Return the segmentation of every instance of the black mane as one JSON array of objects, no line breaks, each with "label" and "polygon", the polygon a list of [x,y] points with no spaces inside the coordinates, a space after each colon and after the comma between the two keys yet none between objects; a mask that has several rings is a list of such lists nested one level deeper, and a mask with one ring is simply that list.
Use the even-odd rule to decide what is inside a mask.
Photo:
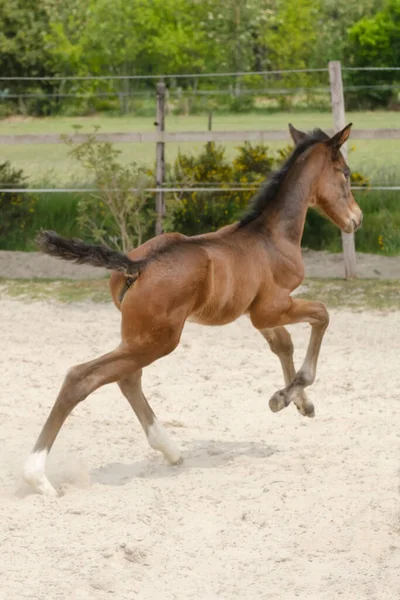
[{"label": "black mane", "polygon": [[315,129],[308,136],[295,147],[292,153],[280,169],[273,173],[267,181],[263,185],[250,202],[249,207],[242,217],[239,222],[239,227],[243,227],[254,220],[262,214],[266,207],[276,196],[287,174],[300,155],[316,143],[329,139],[329,136],[320,129]]}]

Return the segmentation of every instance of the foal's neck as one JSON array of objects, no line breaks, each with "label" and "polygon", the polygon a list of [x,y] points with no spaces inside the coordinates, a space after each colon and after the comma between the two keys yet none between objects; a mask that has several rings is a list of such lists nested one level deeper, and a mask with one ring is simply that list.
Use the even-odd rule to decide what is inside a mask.
[{"label": "foal's neck", "polygon": [[312,196],[315,183],[315,176],[321,165],[316,165],[315,162],[306,159],[304,162],[298,162],[290,169],[275,198],[271,204],[267,206],[259,218],[259,223],[264,231],[275,232],[278,234],[278,238],[283,237],[292,243],[300,245],[304,229],[307,210]]}]

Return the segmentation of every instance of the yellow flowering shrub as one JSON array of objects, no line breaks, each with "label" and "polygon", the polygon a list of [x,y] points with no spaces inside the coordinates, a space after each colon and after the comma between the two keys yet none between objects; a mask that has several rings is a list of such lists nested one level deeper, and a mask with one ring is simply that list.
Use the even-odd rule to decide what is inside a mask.
[{"label": "yellow flowering shrub", "polygon": [[237,148],[238,152],[231,164],[225,156],[225,149],[213,143],[207,143],[198,156],[180,153],[172,169],[171,177],[177,186],[183,187],[210,188],[221,188],[221,191],[204,192],[186,191],[179,193],[176,197],[168,221],[168,229],[182,232],[191,235],[211,231],[237,220],[243,212],[254,193],[254,189],[248,190],[247,188],[258,188],[275,166],[276,160],[267,147],[260,145],[253,146],[248,142]]}]

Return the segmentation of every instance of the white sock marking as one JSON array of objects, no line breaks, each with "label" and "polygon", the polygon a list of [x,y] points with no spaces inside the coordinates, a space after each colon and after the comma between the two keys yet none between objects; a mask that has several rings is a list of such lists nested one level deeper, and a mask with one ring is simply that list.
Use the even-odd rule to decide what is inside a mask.
[{"label": "white sock marking", "polygon": [[180,450],[170,438],[162,424],[157,419],[156,418],[153,423],[149,428],[147,439],[151,447],[157,450],[161,451],[170,464],[178,464],[183,461]]},{"label": "white sock marking", "polygon": [[25,464],[23,474],[25,481],[31,485],[35,490],[44,495],[49,496],[57,496],[57,492],[50,483],[45,474],[45,469],[48,453],[46,449],[40,451],[34,452],[29,456]]}]

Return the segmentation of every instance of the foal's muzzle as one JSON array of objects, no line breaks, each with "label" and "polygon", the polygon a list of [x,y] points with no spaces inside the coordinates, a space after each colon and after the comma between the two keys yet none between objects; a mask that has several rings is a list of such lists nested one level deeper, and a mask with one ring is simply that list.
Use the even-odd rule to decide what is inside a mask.
[{"label": "foal's muzzle", "polygon": [[352,233],[356,231],[361,227],[363,218],[363,214],[361,210],[360,210],[356,212],[352,211],[345,227],[344,230],[347,233]]}]

